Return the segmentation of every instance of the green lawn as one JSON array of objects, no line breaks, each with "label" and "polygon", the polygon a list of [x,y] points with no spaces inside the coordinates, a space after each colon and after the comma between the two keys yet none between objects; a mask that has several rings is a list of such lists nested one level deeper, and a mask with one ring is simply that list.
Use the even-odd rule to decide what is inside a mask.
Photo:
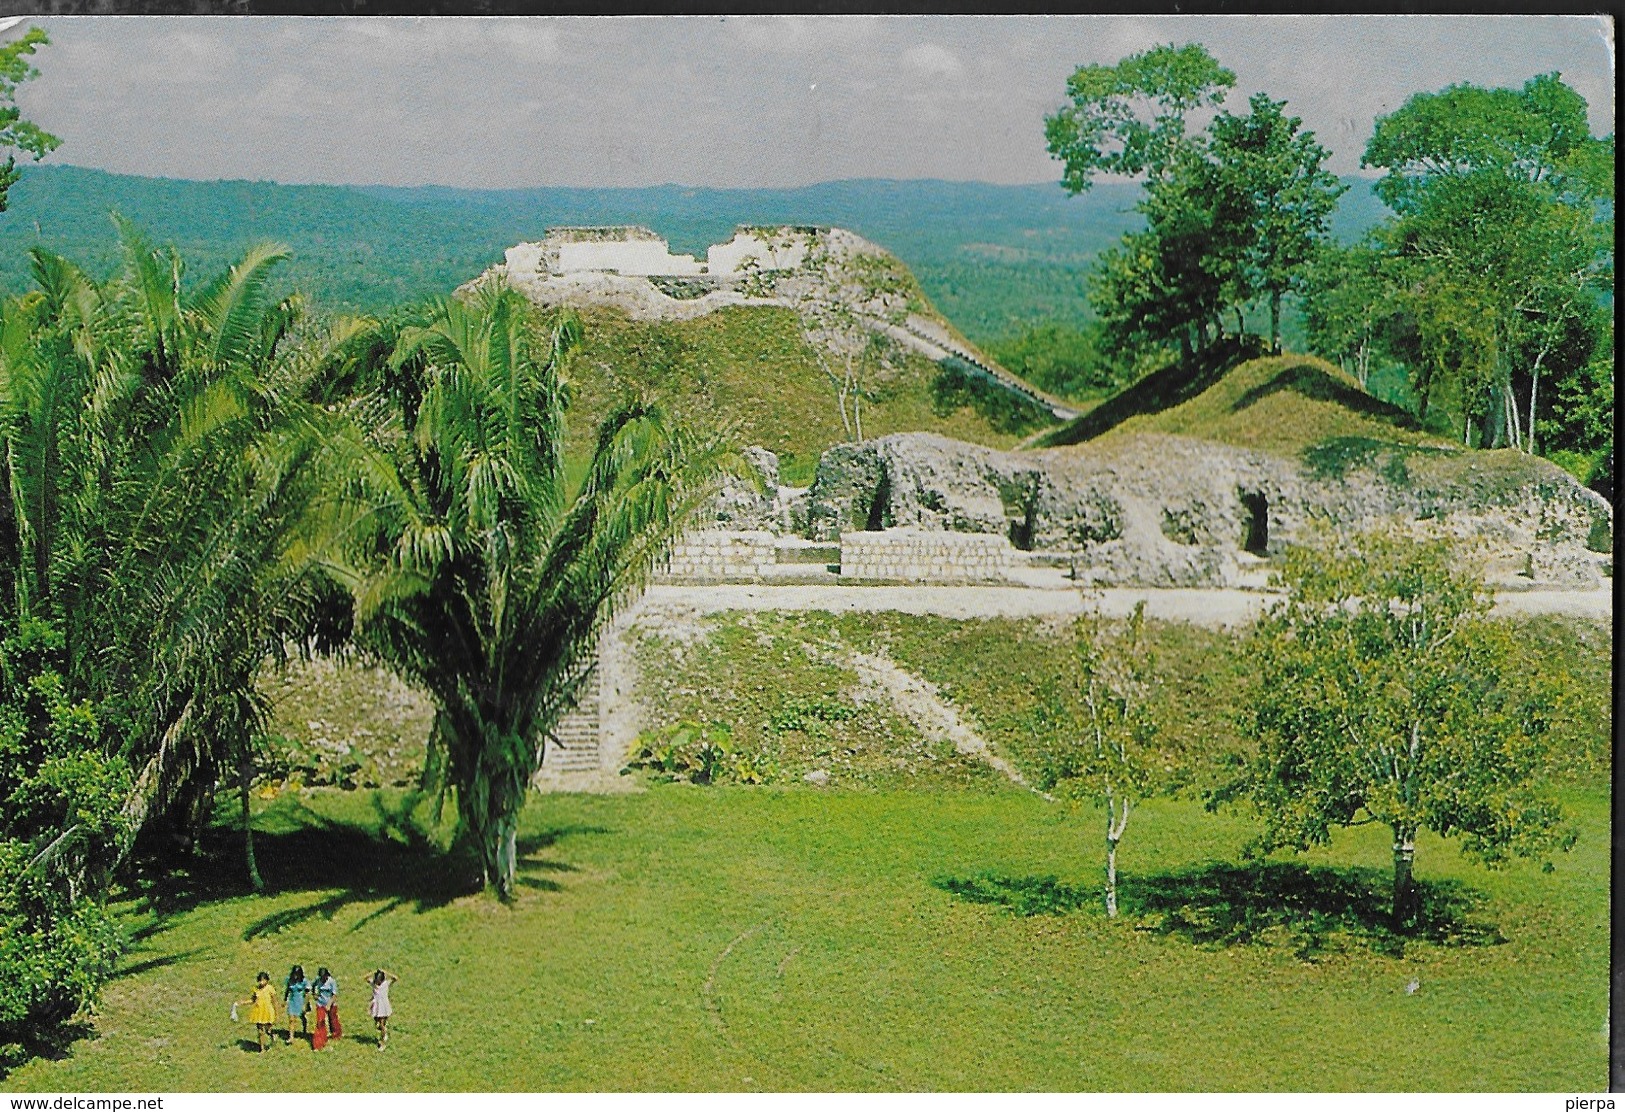
[{"label": "green lawn", "polygon": [[[327,789],[280,797],[257,820],[269,896],[240,895],[235,846],[222,834],[216,859],[192,877],[162,881],[156,918],[143,898],[127,905],[139,941],[106,994],[94,1031],[59,1061],[32,1061],[4,1083],[19,1090],[829,1090],[833,1089],[1194,1090],[1302,1089],[1597,1090],[1606,1082],[1608,799],[1600,789],[1569,792],[1583,836],[1550,874],[1531,864],[1485,873],[1433,838],[1418,853],[1422,880],[1468,887],[1485,900],[1459,933],[1499,931],[1501,944],[1410,943],[1399,956],[1340,926],[1335,885],[1350,873],[1310,873],[1322,895],[1284,921],[1245,893],[1201,894],[1203,862],[1235,862],[1247,825],[1187,802],[1155,801],[1135,818],[1122,852],[1129,903],[1139,909],[1179,892],[1181,929],[1156,930],[1166,914],[1109,922],[1094,907],[1099,824],[1012,786],[921,791],[659,786],[638,795],[534,797],[524,817],[524,897],[512,908],[461,891],[467,872],[388,814],[394,796]],[[292,962],[334,967],[350,1036],[321,1057],[300,1044],[258,1056],[226,1014],[261,967],[280,977]],[[359,978],[378,963],[400,972],[391,1047],[374,1051]],[[1086,899],[1069,913],[1026,916],[954,894],[954,889],[1011,890]],[[1380,832],[1360,829],[1307,864],[1382,868],[1387,855]],[[1318,910],[1319,951],[1304,961],[1302,917]],[[1241,922],[1254,942],[1195,942]]]}]

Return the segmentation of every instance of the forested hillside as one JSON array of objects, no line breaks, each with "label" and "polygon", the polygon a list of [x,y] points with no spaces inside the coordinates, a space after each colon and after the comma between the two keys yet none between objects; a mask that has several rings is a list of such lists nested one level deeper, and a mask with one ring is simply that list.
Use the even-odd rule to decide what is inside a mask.
[{"label": "forested hillside", "polygon": [[[846,227],[886,247],[908,264],[935,305],[972,339],[982,344],[1016,334],[1022,324],[1045,320],[1078,326],[1087,317],[1083,279],[1094,256],[1142,220],[1132,209],[1138,187],[1106,183],[1084,197],[1070,198],[1055,184],[1003,186],[967,182],[859,180],[775,190],[703,189],[671,185],[632,189],[545,188],[493,191],[442,188],[295,186],[243,181],[199,182],[126,176],[68,166],[29,167],[10,194],[10,210],[0,215],[0,291],[19,292],[30,286],[26,248],[38,243],[103,273],[113,266],[116,240],[108,212],[118,210],[157,241],[174,244],[199,273],[215,271],[257,240],[286,242],[294,254],[279,280],[308,294],[320,309],[374,311],[445,292],[490,266],[514,241],[539,237],[549,225],[641,223],[668,237],[675,251],[698,252],[726,237],[737,223],[824,223]],[[1334,226],[1341,236],[1354,237],[1381,217],[1381,204],[1361,182],[1344,197]]]}]

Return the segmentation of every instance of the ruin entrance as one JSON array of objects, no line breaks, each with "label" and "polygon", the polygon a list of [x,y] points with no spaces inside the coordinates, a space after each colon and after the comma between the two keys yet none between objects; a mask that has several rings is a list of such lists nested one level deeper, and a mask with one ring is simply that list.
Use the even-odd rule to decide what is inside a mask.
[{"label": "ruin entrance", "polygon": [[891,489],[889,474],[883,471],[869,505],[863,531],[872,532],[883,531],[889,524],[889,505]]},{"label": "ruin entrance", "polygon": [[1240,491],[1239,495],[1241,503],[1242,547],[1246,552],[1259,556],[1267,556],[1268,540],[1268,502],[1264,493],[1257,491]]}]

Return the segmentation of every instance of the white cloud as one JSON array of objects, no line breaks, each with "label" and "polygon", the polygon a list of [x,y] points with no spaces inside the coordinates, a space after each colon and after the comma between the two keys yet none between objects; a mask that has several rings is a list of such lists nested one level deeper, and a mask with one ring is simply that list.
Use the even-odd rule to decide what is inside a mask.
[{"label": "white cloud", "polygon": [[954,52],[933,43],[921,43],[906,50],[902,57],[903,65],[917,75],[926,78],[945,78],[956,79],[964,75],[965,70],[963,64]]}]

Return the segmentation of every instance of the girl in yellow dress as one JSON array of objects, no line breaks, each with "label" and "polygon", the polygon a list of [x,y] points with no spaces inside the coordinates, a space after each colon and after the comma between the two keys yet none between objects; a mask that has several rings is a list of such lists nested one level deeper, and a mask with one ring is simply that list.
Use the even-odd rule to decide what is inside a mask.
[{"label": "girl in yellow dress", "polygon": [[256,987],[252,990],[250,998],[245,1001],[239,1001],[238,1005],[248,1005],[247,1021],[255,1024],[260,1052],[264,1051],[271,1036],[272,1027],[275,1020],[275,1006],[276,994],[270,983],[270,978],[267,972],[261,971],[256,977]]}]

